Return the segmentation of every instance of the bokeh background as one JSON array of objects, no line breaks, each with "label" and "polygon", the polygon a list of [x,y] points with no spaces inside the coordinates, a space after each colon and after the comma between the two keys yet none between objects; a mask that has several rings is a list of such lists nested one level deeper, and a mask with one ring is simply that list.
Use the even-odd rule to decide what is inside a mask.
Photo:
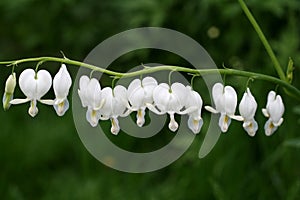
[{"label": "bokeh background", "polygon": [[[271,138],[264,135],[263,126],[266,120],[260,110],[265,106],[267,93],[277,86],[267,82],[255,81],[250,83],[251,90],[258,102],[257,120],[261,127],[254,138],[249,137],[243,130],[240,122],[232,122],[229,132],[222,135],[212,152],[203,159],[198,159],[198,152],[205,134],[205,126],[190,148],[181,158],[171,165],[158,171],[144,174],[130,174],[116,171],[105,166],[92,157],[81,142],[74,127],[71,109],[62,117],[57,117],[52,107],[39,104],[39,114],[33,119],[27,114],[28,104],[13,106],[6,112],[0,109],[0,199],[190,199],[300,199],[300,106],[298,101],[286,95],[279,86],[278,91],[282,96],[285,103],[284,123]],[[199,42],[209,53],[217,65],[264,73],[277,76],[273,66],[257,36],[236,0],[154,0],[150,1],[128,0],[62,0],[58,1],[30,0],[0,0],[0,60],[7,60],[40,56],[61,56],[60,49],[69,57],[81,61],[98,43],[115,34],[135,27],[153,26],[169,28],[182,32]],[[282,66],[287,67],[288,58],[292,57],[295,63],[294,85],[300,88],[299,64],[300,60],[300,1],[296,0],[247,0],[246,2],[253,12],[275,51]],[[124,71],[142,63],[157,63],[187,65],[182,59],[166,52],[152,51],[137,51],[120,58],[110,67],[115,70]],[[174,136],[166,129],[157,136],[146,141],[144,145],[137,139],[127,137],[122,133],[115,140],[127,148],[142,152],[164,145]],[[226,76],[226,83],[235,86],[240,100],[246,86],[247,78]],[[3,95],[5,81],[11,71],[8,67],[0,66],[0,91]],[[46,63],[41,68],[47,68],[54,75],[59,67],[59,63]],[[198,92],[207,90],[199,77],[194,84]],[[17,75],[25,68],[35,67],[35,63],[27,63],[16,68]],[[76,76],[77,67],[69,67],[72,77]],[[210,98],[201,93],[205,104],[210,104]],[[24,96],[17,87],[15,97]],[[203,112],[204,120],[209,120],[209,113]],[[109,85],[111,80],[107,79],[103,80],[103,85]],[[53,91],[45,96],[53,99]]]}]

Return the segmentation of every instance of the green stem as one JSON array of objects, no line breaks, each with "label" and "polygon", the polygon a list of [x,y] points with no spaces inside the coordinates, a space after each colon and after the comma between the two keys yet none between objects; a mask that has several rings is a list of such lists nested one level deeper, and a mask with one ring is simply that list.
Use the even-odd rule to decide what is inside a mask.
[{"label": "green stem", "polygon": [[136,77],[145,74],[149,74],[160,71],[173,71],[189,73],[195,75],[201,75],[201,76],[220,73],[226,75],[233,75],[247,77],[258,80],[262,80],[271,82],[279,85],[285,88],[289,93],[289,95],[293,96],[300,100],[300,92],[297,88],[285,81],[275,77],[263,74],[251,72],[232,69],[227,68],[225,69],[193,69],[184,67],[176,66],[172,66],[166,65],[151,67],[146,67],[141,70],[132,72],[124,73],[116,72],[109,70],[93,65],[77,61],[64,58],[50,57],[38,57],[34,58],[29,58],[11,61],[0,62],[0,65],[5,64],[9,66],[16,66],[19,64],[29,62],[56,62],[63,63],[80,67],[84,67],[94,71],[100,72],[120,78]]},{"label": "green stem", "polygon": [[286,81],[286,78],[283,70],[270,45],[264,34],[261,29],[254,17],[243,0],[238,0],[241,6],[241,7],[252,25],[258,35],[266,50],[268,54],[274,65],[275,70],[276,70],[278,75],[281,80]]}]

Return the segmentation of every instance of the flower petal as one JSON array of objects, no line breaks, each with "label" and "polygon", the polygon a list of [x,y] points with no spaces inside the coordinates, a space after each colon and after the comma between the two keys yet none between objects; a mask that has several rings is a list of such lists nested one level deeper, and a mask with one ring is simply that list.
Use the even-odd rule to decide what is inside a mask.
[{"label": "flower petal", "polygon": [[198,134],[200,131],[202,127],[203,123],[203,121],[201,117],[199,120],[194,119],[192,116],[189,116],[188,121],[188,126],[191,131],[192,129],[192,131],[194,134]]},{"label": "flower petal", "polygon": [[255,113],[257,108],[257,104],[255,99],[251,93],[249,88],[247,88],[247,92],[245,92],[241,101],[239,105],[239,111],[241,115],[242,115],[245,120],[249,120],[253,118],[254,118]]},{"label": "flower petal", "polygon": [[117,135],[119,133],[120,129],[119,123],[117,118],[111,118],[111,133],[115,135]]},{"label": "flower petal", "polygon": [[170,116],[170,121],[168,126],[171,131],[174,132],[178,129],[178,124],[175,120],[174,115],[174,113],[169,114]]},{"label": "flower petal", "polygon": [[14,99],[10,101],[10,104],[20,104],[25,103],[30,101],[31,100],[27,98],[25,99]]},{"label": "flower petal", "polygon": [[243,128],[245,129],[249,136],[253,136],[251,137],[255,136],[257,129],[258,131],[258,126],[257,122],[253,119],[249,121],[245,121],[243,124]]},{"label": "flower petal", "polygon": [[50,90],[52,83],[52,78],[49,72],[45,70],[40,70],[39,72],[38,70],[36,77],[37,75],[36,84],[37,88],[36,89],[36,99],[40,99],[43,96]]},{"label": "flower petal", "polygon": [[278,126],[275,126],[270,118],[269,118],[264,127],[266,136],[270,136],[277,130]]},{"label": "flower petal", "polygon": [[28,112],[31,117],[35,117],[37,115],[38,111],[37,104],[36,100],[31,100],[30,105]]},{"label": "flower petal", "polygon": [[67,97],[69,92],[70,86],[71,88],[72,81],[71,77],[67,69],[65,64],[62,64],[62,65],[58,72],[55,76],[53,80],[53,87],[56,98],[61,99],[63,99]]},{"label": "flower petal", "polygon": [[92,127],[96,127],[98,125],[99,115],[98,111],[94,110],[90,108],[89,107],[86,113],[86,118],[88,122],[89,122]]},{"label": "flower petal", "polygon": [[219,119],[219,126],[222,132],[227,132],[228,129],[231,122],[231,118],[226,115],[227,114],[221,113],[221,115]]},{"label": "flower petal", "polygon": [[69,103],[67,99],[65,99],[65,100],[59,103],[60,104],[55,104],[53,105],[56,112],[58,116],[63,116],[65,113],[69,108]]},{"label": "flower petal", "polygon": [[237,95],[233,87],[229,86],[226,86],[224,89],[225,105],[224,103],[225,112],[230,115],[232,115],[236,112],[235,111],[237,104]]},{"label": "flower petal", "polygon": [[214,84],[214,85],[212,89],[212,95],[214,103],[216,107],[216,110],[219,111],[224,110],[223,108],[222,95],[223,97],[224,88],[223,84],[219,83],[218,83]]}]

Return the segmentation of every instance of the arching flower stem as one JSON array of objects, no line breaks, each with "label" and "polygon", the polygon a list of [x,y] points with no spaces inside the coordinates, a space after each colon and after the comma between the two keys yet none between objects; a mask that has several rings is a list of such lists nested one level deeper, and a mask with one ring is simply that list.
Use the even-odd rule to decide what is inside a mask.
[{"label": "arching flower stem", "polygon": [[300,101],[300,90],[295,87],[286,81],[280,79],[272,76],[253,72],[239,70],[227,68],[225,69],[194,69],[185,67],[165,65],[152,67],[146,67],[140,70],[132,72],[125,73],[117,72],[106,69],[90,64],[74,60],[64,58],[52,57],[36,57],[34,58],[28,58],[17,60],[0,62],[0,64],[10,66],[16,66],[23,63],[32,62],[55,62],[64,63],[69,65],[73,65],[79,67],[83,67],[99,72],[114,76],[118,78],[134,77],[146,74],[149,74],[160,71],[170,71],[185,72],[191,74],[204,76],[205,75],[214,74],[218,73],[226,75],[233,75],[238,76],[249,77],[253,79],[260,80],[268,81],[279,85],[283,87],[288,91],[287,94],[294,97]]}]

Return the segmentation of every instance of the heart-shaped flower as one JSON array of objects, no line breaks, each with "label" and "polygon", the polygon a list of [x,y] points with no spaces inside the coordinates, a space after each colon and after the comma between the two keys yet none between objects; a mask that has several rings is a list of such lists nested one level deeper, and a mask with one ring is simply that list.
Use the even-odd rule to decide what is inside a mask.
[{"label": "heart-shaped flower", "polygon": [[283,115],[285,109],[284,106],[281,96],[276,94],[274,91],[270,91],[268,95],[266,108],[262,109],[263,114],[267,117],[269,118],[265,125],[265,134],[268,136],[272,135],[282,123],[283,121],[282,115]]},{"label": "heart-shaped flower", "polygon": [[62,64],[62,65],[58,72],[55,76],[53,80],[53,87],[56,98],[55,98],[53,106],[58,116],[62,116],[67,111],[69,107],[69,103],[67,98],[69,91],[70,88],[72,84],[72,80],[70,75],[67,69],[65,64]]},{"label": "heart-shaped flower", "polygon": [[234,115],[236,109],[237,103],[237,95],[233,87],[229,86],[225,86],[225,87],[220,83],[216,83],[213,87],[212,91],[212,95],[214,103],[216,107],[217,108],[214,108],[210,106],[205,106],[205,109],[213,113],[220,113],[221,115],[219,121],[219,126],[222,132],[226,132],[231,122],[231,118],[241,121],[244,119],[240,116],[238,116]]},{"label": "heart-shaped flower", "polygon": [[129,103],[131,104],[131,108],[129,108],[133,111],[137,111],[137,116],[136,114],[137,119],[136,123],[140,128],[145,123],[144,114],[145,116],[145,111],[147,103],[152,104],[153,102],[153,91],[156,86],[157,86],[157,82],[154,78],[150,77],[146,77],[141,81],[140,79],[136,79],[131,82],[129,86],[127,91]]},{"label": "heart-shaped flower", "polygon": [[256,101],[254,97],[251,93],[249,88],[247,88],[247,90],[244,94],[242,99],[239,105],[239,111],[244,120],[243,127],[247,132],[250,135],[248,136],[253,136],[255,135],[258,128],[258,125],[254,118],[257,107],[257,105]]},{"label": "heart-shaped flower", "polygon": [[36,73],[33,69],[25,69],[20,75],[19,80],[19,84],[21,91],[25,94],[26,98],[24,99],[14,99],[9,103],[14,104],[19,104],[31,101],[29,109],[28,112],[33,118],[38,113],[37,102],[38,101],[45,104],[51,105],[53,104],[53,100],[42,100],[41,97],[42,97],[48,92],[51,87],[52,83],[52,79],[50,74],[49,72],[45,70],[41,70]]},{"label": "heart-shaped flower", "polygon": [[106,120],[110,119],[111,121],[111,133],[115,135],[117,135],[120,130],[118,119],[119,116],[124,117],[128,115],[129,113],[129,107],[127,96],[127,91],[125,87],[120,85],[117,85],[114,89],[107,87],[103,88],[101,94],[102,92],[102,98],[104,99],[104,103],[102,107],[99,111],[101,120]]},{"label": "heart-shaped flower", "polygon": [[98,125],[98,121],[100,117],[99,111],[100,109],[103,105],[104,101],[102,98],[101,92],[101,88],[100,84],[98,80],[94,78],[91,79],[85,75],[80,78],[79,82],[79,86],[78,93],[83,107],[88,107],[88,109],[86,113],[86,117],[87,121],[91,124],[91,126],[95,127]]}]

